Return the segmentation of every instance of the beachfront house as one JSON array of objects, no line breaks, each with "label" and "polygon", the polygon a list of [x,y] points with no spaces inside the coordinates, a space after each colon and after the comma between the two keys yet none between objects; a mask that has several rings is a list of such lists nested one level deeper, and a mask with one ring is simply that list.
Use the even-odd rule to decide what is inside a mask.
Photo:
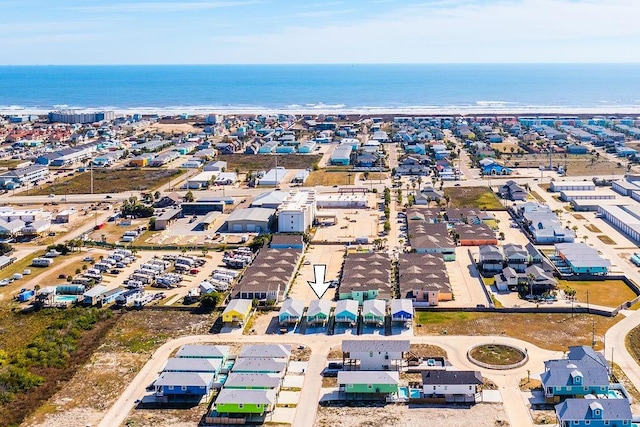
[{"label": "beachfront house", "polygon": [[215,373],[197,372],[162,372],[154,384],[156,395],[170,401],[198,401],[204,397],[209,396],[212,390],[215,377]]},{"label": "beachfront house", "polygon": [[559,427],[571,427],[586,426],[597,427],[632,426],[632,414],[628,399],[589,399],[567,399],[563,402],[554,406]]},{"label": "beachfront house", "polygon": [[334,313],[335,322],[348,323],[354,325],[357,323],[359,314],[359,306],[358,301],[353,300],[349,299],[350,300],[339,300],[336,305]]},{"label": "beachfront house", "polygon": [[180,358],[196,358],[215,359],[219,359],[224,362],[229,356],[230,347],[222,345],[211,345],[191,344],[181,346],[179,350],[176,353],[175,357]]},{"label": "beachfront house", "polygon": [[399,373],[390,371],[339,371],[337,380],[340,393],[352,398],[382,397],[386,395],[397,393],[399,382]]},{"label": "beachfront house", "polygon": [[295,324],[299,322],[302,318],[305,306],[304,301],[300,300],[295,300],[290,298],[285,300],[281,309],[278,316],[280,325],[286,325]]},{"label": "beachfront house", "polygon": [[392,322],[410,322],[413,318],[414,311],[413,310],[413,302],[409,299],[392,299],[390,306],[391,318]]},{"label": "beachfront house", "polygon": [[409,352],[411,343],[407,340],[391,340],[385,341],[363,340],[343,340],[342,345],[343,358],[350,369],[369,370],[400,370],[403,363],[404,353]]},{"label": "beachfront house", "polygon": [[215,407],[218,414],[253,414],[262,415],[272,412],[276,403],[277,394],[275,390],[271,389],[233,389],[224,387],[218,395],[215,401]]},{"label": "beachfront house", "polygon": [[329,318],[331,310],[331,302],[327,300],[312,300],[307,310],[306,316],[307,324],[316,326],[319,325],[324,326],[327,322]]},{"label": "beachfront house", "polygon": [[229,324],[242,324],[247,321],[250,316],[252,308],[252,300],[248,299],[232,299],[229,303],[225,309],[222,314],[223,322]]},{"label": "beachfront house", "polygon": [[447,402],[458,402],[475,403],[479,397],[480,389],[483,383],[483,377],[479,371],[462,371],[438,369],[436,370],[427,370],[422,372],[423,394],[426,397],[444,397]]},{"label": "beachfront house", "polygon": [[384,323],[386,312],[386,303],[382,300],[375,299],[373,300],[367,300],[363,301],[362,310],[363,321],[365,324],[382,326]]},{"label": "beachfront house", "polygon": [[540,375],[546,401],[550,403],[556,403],[565,398],[583,397],[589,394],[597,395],[607,395],[609,391],[609,370],[608,365],[603,356],[598,356],[598,352],[582,347],[571,347],[566,359],[549,360],[545,362],[545,371]]}]

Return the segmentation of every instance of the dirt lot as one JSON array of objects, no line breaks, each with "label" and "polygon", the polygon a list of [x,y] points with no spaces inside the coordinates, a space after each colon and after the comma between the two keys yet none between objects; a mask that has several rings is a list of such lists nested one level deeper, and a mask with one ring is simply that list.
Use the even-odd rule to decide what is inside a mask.
[{"label": "dirt lot", "polygon": [[601,349],[604,335],[607,330],[620,320],[620,316],[613,318],[594,315],[576,314],[528,314],[444,312],[416,312],[416,322],[422,326],[414,326],[414,333],[421,335],[443,334],[454,335],[505,335],[528,341],[542,348],[558,351],[566,350],[567,343],[570,342],[574,345],[590,345],[592,337],[592,319],[595,326],[596,349]]},{"label": "dirt lot", "polygon": [[[214,320],[210,315],[198,315],[187,312],[143,310],[127,312],[111,330],[100,347],[92,356],[86,365],[81,368],[66,386],[35,412],[23,425],[30,426],[72,427],[97,424],[106,411],[147,361],[153,351],[168,339],[185,335],[207,333]],[[179,411],[180,419],[170,425],[194,425],[188,411]],[[136,425],[155,425],[151,420],[148,424],[142,422],[148,415],[142,413],[141,419],[136,416]],[[165,421],[170,414],[165,413],[161,415]],[[199,417],[203,412],[203,408],[198,408]]]},{"label": "dirt lot", "polygon": [[[259,155],[241,154],[222,155],[219,159],[228,162],[228,170],[240,169],[241,172],[250,171],[268,170],[276,166],[276,156],[264,154]],[[286,155],[277,155],[277,166],[289,169],[303,169],[312,168],[314,164],[318,163],[322,156],[314,154],[306,155],[288,154]]]},{"label": "dirt lot", "polygon": [[380,427],[384,426],[409,427],[420,425],[429,425],[441,427],[455,427],[508,426],[505,412],[501,404],[479,404],[471,407],[463,406],[455,406],[439,407],[435,405],[424,406],[420,405],[396,405],[356,407],[319,407],[314,426],[319,427],[335,427],[339,426],[358,427]]},{"label": "dirt lot", "polygon": [[453,208],[476,208],[490,210],[505,210],[501,202],[493,192],[487,187],[446,187],[444,190],[444,194],[450,197],[449,205]]},{"label": "dirt lot", "polygon": [[[107,193],[116,193],[130,191],[148,191],[153,190],[168,182],[171,179],[175,179],[182,174],[182,171],[176,170],[153,168],[154,169],[102,169],[93,171],[94,179],[94,193],[98,194]],[[73,177],[63,182],[42,186],[30,193],[34,195],[41,195],[56,194],[60,195],[71,194],[85,194],[90,187],[91,176],[89,172],[86,172],[77,174]]]},{"label": "dirt lot", "polygon": [[316,170],[311,172],[304,185],[306,187],[344,185],[353,185],[356,177],[356,173],[341,171]]}]

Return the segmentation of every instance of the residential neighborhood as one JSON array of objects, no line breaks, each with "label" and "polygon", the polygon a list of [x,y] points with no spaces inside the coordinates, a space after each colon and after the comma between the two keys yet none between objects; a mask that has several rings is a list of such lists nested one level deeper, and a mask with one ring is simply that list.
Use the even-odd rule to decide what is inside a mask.
[{"label": "residential neighborhood", "polygon": [[[407,420],[443,420],[442,426],[633,425],[640,422],[639,314],[640,172],[636,150],[638,118],[623,116],[434,116],[318,114],[173,115],[54,111],[45,116],[5,116],[0,123],[0,200],[0,300],[10,320],[2,329],[14,333],[30,318],[34,329],[25,329],[24,340],[12,339],[0,377],[7,390],[4,399],[26,425],[378,425],[377,410],[399,413]],[[18,407],[18,395],[33,396],[33,411]],[[2,375],[20,372],[20,390]],[[60,386],[35,399],[44,384]],[[64,378],[60,369],[76,359],[77,363]],[[75,395],[79,411],[68,408]],[[85,396],[100,396],[100,405]]]}]

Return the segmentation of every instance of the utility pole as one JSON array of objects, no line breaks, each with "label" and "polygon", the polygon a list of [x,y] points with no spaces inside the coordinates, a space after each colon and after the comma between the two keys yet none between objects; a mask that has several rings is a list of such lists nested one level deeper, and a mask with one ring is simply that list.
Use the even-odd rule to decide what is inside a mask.
[{"label": "utility pole", "polygon": [[94,186],[93,167],[93,163],[90,159],[90,193],[93,194],[94,194]]}]

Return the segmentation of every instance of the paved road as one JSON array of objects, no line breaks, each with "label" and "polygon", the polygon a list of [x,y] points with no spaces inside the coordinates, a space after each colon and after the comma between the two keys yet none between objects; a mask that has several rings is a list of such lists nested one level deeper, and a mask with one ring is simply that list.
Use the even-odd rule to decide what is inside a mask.
[{"label": "paved road", "polygon": [[605,333],[605,357],[610,360],[619,365],[633,384],[640,390],[640,366],[627,350],[626,345],[626,337],[631,330],[640,324],[640,311],[631,311],[625,310],[620,313],[627,316],[617,323]]},{"label": "paved road", "polygon": [[[505,404],[505,409],[511,426],[532,425],[528,409],[517,388],[518,382],[527,375],[527,370],[536,373],[541,371],[545,360],[562,357],[562,352],[554,352],[541,349],[529,343],[508,337],[497,336],[493,337],[481,336],[421,336],[409,338],[412,343],[438,345],[447,351],[448,358],[454,366],[460,369],[479,369],[483,375],[495,382],[501,390]],[[276,335],[244,335],[236,336],[220,335],[203,335],[183,337],[167,342],[158,349],[105,415],[99,426],[108,427],[121,425],[126,419],[136,400],[144,394],[146,388],[157,376],[170,354],[181,345],[196,343],[213,343],[228,342],[251,343],[283,343],[283,337]],[[326,357],[331,347],[339,346],[345,337],[339,335],[331,336],[314,336],[295,335],[287,337],[286,342],[296,345],[308,345],[312,352],[299,401],[293,427],[307,427],[313,425],[317,409],[322,378],[320,374],[326,363]],[[529,361],[522,367],[508,371],[493,371],[479,368],[468,361],[465,354],[471,346],[484,343],[509,344],[528,349]],[[389,337],[372,335],[363,337],[350,335],[349,339],[389,340]]]}]

